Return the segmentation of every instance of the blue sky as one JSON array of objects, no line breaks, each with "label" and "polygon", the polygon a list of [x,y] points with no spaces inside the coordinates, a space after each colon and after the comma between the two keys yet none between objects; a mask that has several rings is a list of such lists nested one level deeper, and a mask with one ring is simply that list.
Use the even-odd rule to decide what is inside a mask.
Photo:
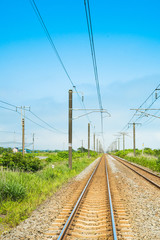
[{"label": "blue sky", "polygon": [[[115,139],[114,135],[124,127],[133,114],[129,109],[139,107],[160,82],[160,18],[159,14],[160,2],[155,0],[113,1],[101,1],[90,0],[93,29],[103,107],[109,111],[112,116],[104,119],[105,148]],[[56,57],[32,8],[29,0],[6,1],[2,0],[0,4],[1,13],[0,18],[1,26],[0,53],[0,99],[18,106],[31,106],[32,111],[50,124],[66,132],[68,127],[68,91],[72,87]],[[38,7],[63,61],[78,91],[84,93],[86,108],[98,108],[98,102],[93,72],[88,35],[83,1],[63,0],[36,1]],[[44,149],[67,148],[67,134],[54,133],[43,129],[26,120],[26,142],[32,143],[32,134],[35,133],[35,148]],[[0,108],[1,118],[0,131],[15,131],[19,134],[12,134],[0,132],[0,142],[9,142],[16,138],[16,142],[21,141],[21,120],[19,115]],[[140,149],[143,143],[148,147],[159,148],[160,143],[159,118],[152,123],[137,129],[137,145]],[[87,118],[80,118],[73,123],[73,148],[80,147],[82,138],[87,148]],[[100,114],[91,114],[90,119],[97,132],[100,132]],[[81,106],[76,94],[74,92],[73,103],[75,108],[80,108]],[[132,147],[132,138],[127,138],[127,147]],[[41,124],[27,112],[27,116]],[[93,133],[93,129],[91,129],[91,140]]]}]

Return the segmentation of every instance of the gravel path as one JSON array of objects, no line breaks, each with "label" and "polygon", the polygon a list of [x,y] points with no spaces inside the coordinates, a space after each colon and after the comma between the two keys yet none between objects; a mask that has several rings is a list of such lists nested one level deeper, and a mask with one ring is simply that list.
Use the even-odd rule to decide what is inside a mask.
[{"label": "gravel path", "polygon": [[109,156],[108,158],[111,172],[116,182],[117,187],[122,197],[129,216],[133,233],[136,240],[143,240],[141,239],[150,240],[160,240],[160,210],[159,212],[160,206],[160,191],[135,173],[120,163]]},{"label": "gravel path", "polygon": [[99,157],[77,176],[71,180],[66,184],[63,185],[61,189],[56,192],[52,197],[48,199],[42,204],[34,211],[33,212],[29,218],[22,222],[15,228],[14,228],[7,232],[4,232],[0,237],[1,240],[34,240],[38,240],[45,239],[44,234],[44,233],[50,226],[52,222],[58,215],[65,204],[72,196],[77,188],[80,184],[81,180],[87,179],[89,175],[90,174],[97,163],[99,159]]}]

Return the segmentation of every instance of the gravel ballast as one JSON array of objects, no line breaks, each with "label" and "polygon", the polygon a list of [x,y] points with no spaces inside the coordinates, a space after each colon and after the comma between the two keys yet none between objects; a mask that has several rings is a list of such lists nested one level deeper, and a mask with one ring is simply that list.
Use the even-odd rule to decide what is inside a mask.
[{"label": "gravel ballast", "polygon": [[156,187],[152,185],[132,171],[114,159],[110,156],[108,156],[108,160],[111,172],[115,180],[118,189],[123,199],[127,212],[128,212],[131,225],[134,236],[134,239],[139,240],[145,239],[146,240],[160,240],[160,210],[159,212],[160,206],[160,191]]}]

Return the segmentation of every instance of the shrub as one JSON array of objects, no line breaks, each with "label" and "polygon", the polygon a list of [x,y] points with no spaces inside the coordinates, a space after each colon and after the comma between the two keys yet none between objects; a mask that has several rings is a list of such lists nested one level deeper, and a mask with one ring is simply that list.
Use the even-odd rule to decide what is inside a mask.
[{"label": "shrub", "polygon": [[69,155],[68,156],[68,151],[61,151],[63,152],[58,152],[57,155],[57,157],[61,158],[65,159],[63,158],[67,159]]},{"label": "shrub", "polygon": [[28,171],[35,172],[42,169],[44,167],[44,163],[39,159],[35,157],[31,154],[27,154],[23,157],[22,153],[3,153],[2,158],[0,160],[0,165],[4,167],[8,168],[12,170],[14,169],[18,169],[24,171]]}]

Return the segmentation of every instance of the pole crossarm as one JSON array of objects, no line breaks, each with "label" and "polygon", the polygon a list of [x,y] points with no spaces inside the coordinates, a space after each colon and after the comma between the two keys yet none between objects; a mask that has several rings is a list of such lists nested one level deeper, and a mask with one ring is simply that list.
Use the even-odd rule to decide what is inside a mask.
[{"label": "pole crossarm", "polygon": [[145,111],[151,110],[154,111],[155,110],[156,111],[160,111],[160,109],[153,109],[155,108],[151,109],[147,109],[143,108],[141,109],[129,109],[131,110],[135,110],[143,114],[147,117],[150,116],[157,118],[159,118],[160,120],[160,117],[157,116],[149,113]]},{"label": "pole crossarm", "polygon": [[140,110],[144,111],[151,110],[160,110],[160,109],[152,108],[141,108],[137,109],[129,109],[132,110],[139,111]]},{"label": "pole crossarm", "polygon": [[[108,115],[108,117],[111,117],[111,114],[109,113],[108,112],[106,109],[86,109],[87,111],[91,111],[89,112],[76,117],[72,118],[72,120],[75,120],[84,116],[88,115],[92,113],[99,112],[104,113]],[[81,111],[84,109],[73,109],[71,110],[77,111]]]},{"label": "pole crossarm", "polygon": [[134,124],[137,125],[142,125],[142,123],[128,123],[129,126]]},{"label": "pole crossarm", "polygon": [[155,115],[151,114],[141,111],[138,111],[142,113],[147,117],[150,116],[157,118],[159,118],[160,120],[160,117],[159,117]]}]

